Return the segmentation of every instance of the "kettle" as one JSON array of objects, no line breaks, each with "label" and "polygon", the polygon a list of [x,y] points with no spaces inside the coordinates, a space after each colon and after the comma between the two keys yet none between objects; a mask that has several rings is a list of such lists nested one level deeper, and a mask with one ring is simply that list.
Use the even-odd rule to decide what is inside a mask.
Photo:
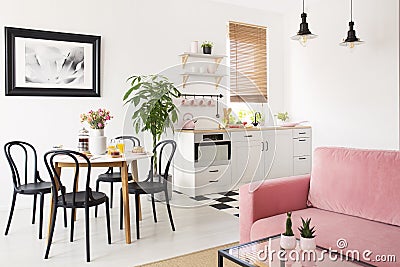
[{"label": "kettle", "polygon": [[185,113],[183,116],[183,120],[184,122],[182,128],[182,130],[194,130],[195,126],[195,124],[197,121],[198,120],[193,120],[193,115],[190,113]]}]

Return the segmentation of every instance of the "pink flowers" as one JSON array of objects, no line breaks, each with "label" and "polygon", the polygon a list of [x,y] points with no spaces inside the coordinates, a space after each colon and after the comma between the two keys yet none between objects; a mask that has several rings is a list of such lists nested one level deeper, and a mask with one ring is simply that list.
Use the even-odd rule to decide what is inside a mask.
[{"label": "pink flowers", "polygon": [[96,111],[90,110],[86,115],[85,113],[80,115],[81,123],[85,121],[89,124],[92,129],[104,129],[106,122],[107,121],[111,120],[114,116],[110,116],[110,111],[109,111],[105,109],[99,109]]}]

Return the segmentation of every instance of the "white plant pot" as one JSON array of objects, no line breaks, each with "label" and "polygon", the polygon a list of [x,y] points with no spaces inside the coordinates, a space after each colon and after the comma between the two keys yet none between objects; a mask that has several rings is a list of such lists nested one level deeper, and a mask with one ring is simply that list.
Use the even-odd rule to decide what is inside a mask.
[{"label": "white plant pot", "polygon": [[315,238],[306,238],[300,237],[300,246],[301,250],[315,250],[316,248],[316,243]]},{"label": "white plant pot", "polygon": [[281,248],[285,249],[286,250],[292,250],[296,248],[296,244],[297,244],[295,236],[286,236],[283,234],[281,234],[280,243]]},{"label": "white plant pot", "polygon": [[98,155],[105,154],[107,150],[107,139],[104,135],[104,129],[92,129],[90,133],[89,144],[89,149],[92,155]]}]

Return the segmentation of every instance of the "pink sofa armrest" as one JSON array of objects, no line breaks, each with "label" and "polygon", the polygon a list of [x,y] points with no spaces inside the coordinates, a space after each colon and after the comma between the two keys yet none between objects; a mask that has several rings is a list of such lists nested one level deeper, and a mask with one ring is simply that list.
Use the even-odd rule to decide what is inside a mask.
[{"label": "pink sofa armrest", "polygon": [[304,175],[302,176],[298,176],[288,177],[264,181],[257,189],[255,183],[243,185],[240,189],[239,198],[239,206],[240,214],[239,218],[240,222],[240,243],[250,242],[250,233],[253,223],[260,219],[273,216],[290,211],[303,209],[307,208],[307,203],[310,181],[310,175]]}]

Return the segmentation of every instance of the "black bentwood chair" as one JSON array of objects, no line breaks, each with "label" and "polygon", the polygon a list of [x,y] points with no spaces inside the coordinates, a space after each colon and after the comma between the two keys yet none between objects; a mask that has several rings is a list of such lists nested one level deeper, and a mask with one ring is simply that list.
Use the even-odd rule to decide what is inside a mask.
[{"label": "black bentwood chair", "polygon": [[[33,208],[32,223],[33,225],[35,222],[37,195],[41,196],[40,197],[39,220],[39,239],[43,238],[42,237],[43,213],[44,195],[50,193],[51,193],[51,183],[43,181],[40,177],[37,167],[37,154],[35,148],[29,143],[21,141],[12,141],[5,144],[4,151],[11,170],[14,189],[10,213],[5,233],[5,235],[8,235],[9,230],[13,215],[17,194],[32,195],[34,196]],[[21,149],[24,161],[23,167],[18,168],[15,159],[22,159],[18,157],[21,152],[17,153],[16,149]],[[32,171],[28,170],[30,165],[28,161],[30,157],[33,157],[33,165]],[[66,213],[64,213],[64,223],[66,228],[67,220]],[[28,176],[33,178],[33,182],[28,183]],[[23,174],[23,180],[21,181],[20,173]]]},{"label": "black bentwood chair", "polygon": [[[91,164],[88,158],[83,154],[75,151],[65,150],[48,151],[44,156],[44,160],[50,176],[51,178],[53,194],[53,211],[51,221],[50,232],[45,255],[46,260],[48,257],[54,232],[57,210],[58,207],[68,208],[72,209],[71,220],[71,225],[70,242],[73,242],[74,226],[74,216],[77,208],[85,208],[86,247],[86,258],[88,263],[90,260],[90,243],[89,220],[89,208],[95,206],[105,203],[106,207],[107,232],[108,236],[108,244],[111,244],[110,222],[109,207],[109,202],[108,197],[104,193],[92,191],[90,184]],[[65,156],[70,157],[75,164],[75,168],[72,191],[66,193],[66,187],[64,187],[59,176],[55,170],[54,159],[57,156]],[[79,161],[78,157],[82,158],[87,166],[87,174],[85,190],[83,191],[78,191],[77,186],[79,171]]]},{"label": "black bentwood chair", "polygon": [[[128,192],[135,195],[136,224],[137,239],[140,239],[139,226],[139,199],[141,194],[150,194],[151,196],[153,213],[154,221],[156,224],[157,220],[155,205],[154,194],[161,192],[164,192],[165,196],[166,205],[172,230],[175,231],[175,228],[170,207],[168,195],[168,174],[172,159],[174,155],[176,148],[176,142],[172,140],[166,140],[160,142],[154,147],[153,152],[154,154],[151,158],[150,166],[150,170],[148,176],[144,181],[138,182],[132,182],[128,184]],[[166,152],[168,160],[164,169],[164,173],[161,172],[162,168],[162,161],[164,149],[168,146],[170,146],[170,151]],[[154,174],[153,164],[155,156],[158,157],[158,162],[157,169],[161,174]],[[122,229],[123,206],[121,203],[120,208],[120,228]],[[120,200],[122,204],[122,191],[121,193]]]},{"label": "black bentwood chair", "polygon": [[[99,175],[97,180],[96,183],[96,191],[99,191],[100,182],[106,182],[110,183],[110,208],[114,207],[113,206],[113,184],[117,182],[121,182],[121,172],[115,172],[113,171],[113,167],[110,167],[107,171],[106,173],[102,174]],[[113,139],[118,140],[129,140],[131,141],[133,146],[140,146],[140,141],[137,137],[131,136],[120,136]],[[128,180],[132,180],[132,174],[128,172]],[[97,217],[97,206],[95,209],[95,217]]]}]

